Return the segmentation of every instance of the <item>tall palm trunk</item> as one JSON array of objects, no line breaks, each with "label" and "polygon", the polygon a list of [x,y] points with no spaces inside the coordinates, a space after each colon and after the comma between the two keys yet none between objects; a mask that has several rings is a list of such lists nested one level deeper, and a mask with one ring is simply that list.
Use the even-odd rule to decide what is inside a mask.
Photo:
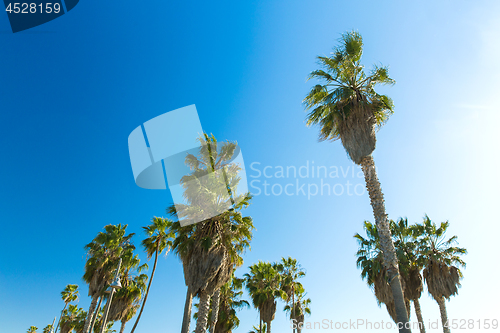
[{"label": "tall palm trunk", "polygon": [[210,321],[210,326],[211,324],[209,331],[210,333],[214,333],[216,324],[217,324],[218,318],[219,307],[220,299],[220,289],[219,287],[214,293],[212,297],[212,309]]},{"label": "tall palm trunk", "polygon": [[419,323],[419,328],[421,333],[426,333],[423,319],[420,306],[419,301],[418,299],[414,299],[413,301],[415,308],[416,315]]},{"label": "tall palm trunk", "polygon": [[379,234],[380,244],[383,256],[383,263],[387,270],[388,277],[392,292],[395,304],[396,315],[400,328],[399,333],[407,333],[412,331],[405,326],[408,325],[408,315],[404,300],[402,288],[399,273],[398,263],[393,242],[391,236],[385,208],[384,199],[380,183],[377,177],[374,161],[372,155],[362,158],[360,164],[363,171],[368,192],[377,228]]},{"label": "tall palm trunk", "polygon": [[183,321],[181,331],[181,333],[189,333],[189,328],[191,319],[192,299],[193,297],[192,292],[190,287],[188,285],[185,304]]},{"label": "tall palm trunk", "polygon": [[95,308],[97,304],[98,294],[97,292],[93,297],[89,308],[87,317],[85,323],[83,331],[85,333],[89,333],[90,331],[90,324],[92,320]]},{"label": "tall palm trunk", "polygon": [[123,333],[125,328],[126,322],[127,321],[122,320],[121,323],[121,325],[119,333]]},{"label": "tall palm trunk", "polygon": [[442,298],[436,299],[436,300],[439,306],[442,324],[444,333],[450,333],[449,325],[448,321],[447,314],[444,297],[440,297]]},{"label": "tall palm trunk", "polygon": [[[157,264],[158,255],[160,243],[161,242],[157,241],[156,247],[154,264],[153,268],[146,292],[141,308],[141,309],[137,317],[133,327],[130,333],[133,333],[135,330],[141,317],[149,292],[151,285],[155,272]],[[168,254],[168,249],[167,252]]]},{"label": "tall palm trunk", "polygon": [[199,303],[199,307],[197,323],[195,331],[195,333],[206,333],[206,328],[208,319],[208,315],[210,306],[210,296],[205,290],[201,290],[199,295],[200,299]]},{"label": "tall palm trunk", "polygon": [[98,314],[100,310],[100,308],[102,301],[102,295],[99,299],[99,301],[96,307],[96,309],[93,315],[93,317],[91,323],[89,332],[92,333],[92,332],[94,328],[95,322],[97,318]]},{"label": "tall palm trunk", "polygon": [[267,333],[271,333],[271,321],[270,321],[266,323],[267,329]]}]

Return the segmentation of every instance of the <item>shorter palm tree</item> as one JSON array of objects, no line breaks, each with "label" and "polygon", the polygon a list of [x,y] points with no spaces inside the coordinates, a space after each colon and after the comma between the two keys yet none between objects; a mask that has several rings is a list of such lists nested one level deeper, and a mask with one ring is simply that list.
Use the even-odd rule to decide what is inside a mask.
[{"label": "shorter palm tree", "polygon": [[252,302],[255,308],[259,309],[260,319],[259,327],[264,326],[261,324],[266,323],[267,329],[267,333],[271,333],[271,322],[274,320],[276,311],[276,298],[286,299],[286,293],[281,288],[281,276],[278,271],[277,265],[274,265],[268,262],[259,261],[257,264],[250,266],[250,273],[245,273],[246,287],[252,299]]},{"label": "shorter palm tree", "polygon": [[264,325],[263,323],[261,327],[259,324],[259,327],[253,326],[252,330],[249,331],[249,333],[265,333],[266,331],[266,325],[264,322]]},{"label": "shorter palm tree", "polygon": [[[278,271],[282,278],[281,281],[281,289],[285,292],[286,296],[285,301],[290,312],[290,319],[297,319],[295,315],[300,312],[295,309],[296,303],[295,295],[300,295],[304,293],[304,289],[302,285],[297,279],[304,277],[306,273],[296,259],[289,257],[287,258],[282,258],[280,262],[276,266]],[[291,329],[295,332],[294,328]]]},{"label": "shorter palm tree", "polygon": [[290,319],[292,323],[292,327],[297,333],[301,333],[305,318],[305,314],[310,315],[311,311],[309,307],[311,300],[310,298],[305,298],[306,293],[301,285],[296,291],[296,300],[294,306],[290,306],[290,304],[287,304],[284,309],[286,311],[290,313]]},{"label": "shorter palm tree", "polygon": [[148,236],[148,237],[141,242],[147,254],[148,259],[152,259],[153,254],[155,258],[152,271],[142,305],[131,332],[134,333],[143,312],[149,293],[151,285],[156,269],[158,256],[166,249],[165,256],[167,255],[172,246],[172,242],[175,236],[171,229],[173,221],[165,218],[154,217],[151,224],[143,228]]},{"label": "shorter palm tree", "polygon": [[[393,295],[393,291],[389,282],[389,278],[387,270],[383,265],[383,261],[379,234],[377,226],[366,220],[363,225],[368,238],[365,238],[358,233],[354,237],[358,242],[359,248],[356,254],[357,257],[356,266],[362,270],[361,275],[362,279],[366,280],[369,287],[373,289],[378,305],[385,304],[388,312],[392,319],[397,322],[396,308]],[[410,303],[408,299],[404,299],[407,312],[409,315]],[[403,289],[405,288],[404,279],[401,279]]]},{"label": "shorter palm tree", "polygon": [[53,326],[54,325],[50,324],[45,327],[44,328],[42,332],[45,333],[54,333],[52,332]]},{"label": "shorter palm tree", "polygon": [[62,314],[70,302],[77,301],[79,296],[78,285],[74,284],[68,284],[65,288],[61,293],[61,297],[65,304],[64,308],[61,312],[61,316],[59,319],[54,332],[58,332],[57,331],[59,327],[62,316]]},{"label": "shorter palm tree", "polygon": [[69,305],[67,309],[63,313],[61,317],[60,326],[60,333],[68,333],[75,329],[76,327],[80,325],[82,321],[86,316],[86,312],[81,308],[76,305]]},{"label": "shorter palm tree", "polygon": [[449,300],[451,296],[457,295],[460,284],[460,279],[464,277],[458,266],[466,267],[466,263],[459,257],[468,253],[465,248],[453,246],[457,241],[457,236],[446,239],[446,232],[449,226],[449,222],[440,222],[439,228],[426,214],[422,224],[417,225],[423,235],[419,243],[419,250],[424,265],[423,276],[429,292],[439,305],[443,329],[444,333],[449,333],[448,321],[445,300]]},{"label": "shorter palm tree", "polygon": [[27,332],[28,333],[36,333],[38,329],[36,326],[30,326],[30,327]]}]

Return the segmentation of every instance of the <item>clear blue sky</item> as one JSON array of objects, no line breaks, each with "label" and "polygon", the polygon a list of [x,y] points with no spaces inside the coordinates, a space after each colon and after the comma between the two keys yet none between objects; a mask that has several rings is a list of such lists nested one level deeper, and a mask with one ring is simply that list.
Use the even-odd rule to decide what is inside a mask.
[{"label": "clear blue sky", "polygon": [[[25,332],[31,324],[43,329],[64,307],[59,294],[67,283],[80,284],[80,306],[87,310],[90,302],[83,277],[85,258],[84,246],[107,224],[127,223],[138,246],[143,236],[141,226],[147,225],[153,216],[165,216],[165,207],[171,203],[168,191],[143,190],[135,185],[128,155],[127,137],[134,128],[159,114],[195,103],[204,129],[220,139],[237,140],[242,149],[249,179],[284,186],[289,183],[320,184],[321,180],[333,185],[363,184],[363,179],[351,174],[337,178],[257,178],[257,169],[308,165],[353,168],[340,143],[317,143],[317,129],[305,127],[302,100],[312,83],[305,80],[308,73],[316,68],[315,55],[328,55],[342,32],[356,28],[365,40],[364,65],[376,63],[388,65],[397,85],[381,89],[395,100],[395,114],[379,133],[375,158],[390,218],[405,216],[418,223],[426,212],[434,222],[450,220],[449,236],[458,234],[460,245],[470,250],[459,295],[447,303],[449,319],[498,319],[498,265],[492,262],[499,232],[498,124],[500,119],[497,101],[500,71],[500,5],[495,1],[306,1],[132,2],[82,0],[72,11],[55,20],[25,32],[11,34],[6,14],[0,14],[0,175],[0,332],[5,333]],[[302,281],[312,301],[310,321],[390,320],[385,309],[379,307],[355,266],[356,244],[352,236],[362,230],[362,221],[373,219],[367,195],[344,194],[338,195],[256,195],[248,211],[257,228],[243,267],[235,273],[241,277],[250,265],[260,260],[274,261],[288,255],[298,259],[308,273]],[[180,332],[185,292],[181,262],[171,254],[160,260],[146,308],[136,333]],[[421,302],[425,321],[439,319],[438,305],[425,292]],[[259,321],[256,309],[240,311],[241,325],[236,332],[247,332]],[[280,303],[273,325],[273,332],[290,331]]]}]

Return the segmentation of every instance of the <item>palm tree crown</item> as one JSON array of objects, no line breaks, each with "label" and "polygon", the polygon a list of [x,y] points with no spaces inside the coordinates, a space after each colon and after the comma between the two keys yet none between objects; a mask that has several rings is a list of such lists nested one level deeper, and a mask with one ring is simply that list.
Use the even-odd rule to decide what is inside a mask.
[{"label": "palm tree crown", "polygon": [[319,140],[335,140],[340,139],[349,156],[358,165],[362,158],[371,154],[375,148],[376,139],[374,129],[384,124],[393,112],[393,101],[385,95],[381,95],[375,92],[374,86],[378,84],[392,84],[396,82],[388,76],[388,67],[374,66],[370,75],[366,75],[360,61],[363,51],[363,43],[361,35],[353,30],[342,35],[340,47],[335,48],[331,57],[318,56],[318,61],[322,69],[311,72],[308,79],[317,79],[323,82],[314,86],[304,100],[306,109],[312,109],[307,116],[307,125],[320,124]]}]

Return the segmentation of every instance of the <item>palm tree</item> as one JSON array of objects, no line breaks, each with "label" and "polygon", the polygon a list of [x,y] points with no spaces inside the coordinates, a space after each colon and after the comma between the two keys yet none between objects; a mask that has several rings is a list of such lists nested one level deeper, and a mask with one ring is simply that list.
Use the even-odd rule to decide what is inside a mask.
[{"label": "palm tree", "polygon": [[[110,312],[108,316],[110,321],[121,321],[120,333],[123,333],[127,322],[135,315],[140,305],[140,301],[146,289],[146,284],[148,277],[146,274],[142,274],[135,276],[130,276],[127,271],[122,278],[122,286],[114,295],[110,308]],[[142,270],[140,267],[138,271]]]},{"label": "palm tree", "polygon": [[44,328],[42,332],[45,333],[52,333],[53,325],[50,324],[48,325]]},{"label": "palm tree", "polygon": [[[303,292],[303,287],[300,282],[296,281],[300,278],[305,276],[305,271],[301,267],[297,260],[290,257],[286,258],[288,259],[282,258],[280,263],[277,264],[278,273],[282,275],[281,288],[286,294],[286,300],[285,300],[290,311],[291,319],[296,319],[297,312],[295,309],[296,302],[295,299],[296,294]],[[294,327],[291,331],[295,332]]]},{"label": "palm tree", "polygon": [[87,257],[83,279],[89,286],[89,290],[88,294],[92,299],[88,312],[84,327],[84,333],[88,333],[90,331],[92,319],[97,304],[98,298],[102,296],[104,290],[111,281],[113,273],[116,269],[118,264],[118,259],[125,253],[131,253],[135,248],[131,242],[131,238],[134,234],[125,235],[127,225],[108,225],[104,227],[105,232],[99,232],[92,242],[86,245]]},{"label": "palm tree", "polygon": [[61,316],[57,324],[54,332],[57,332],[61,320],[62,314],[66,308],[69,303],[78,300],[79,293],[78,289],[78,285],[74,284],[68,284],[65,288],[61,293],[61,297],[65,304],[64,308],[61,312]]},{"label": "palm tree", "polygon": [[290,320],[296,324],[291,326],[296,329],[297,333],[301,333],[305,317],[305,314],[311,315],[311,311],[309,307],[311,300],[310,298],[305,299],[306,294],[301,285],[296,291],[297,299],[294,306],[290,306],[288,303],[283,310],[290,312]]},{"label": "palm tree", "polygon": [[[387,271],[382,262],[382,254],[378,229],[376,226],[368,221],[364,221],[364,228],[368,238],[365,238],[358,233],[354,237],[358,242],[359,248],[356,254],[357,258],[356,265],[362,270],[361,275],[362,279],[366,280],[369,287],[373,289],[378,305],[385,304],[388,312],[393,320],[397,322],[394,300],[391,287],[388,281]],[[405,306],[408,314],[410,307],[409,299],[405,299]]]},{"label": "palm tree", "polygon": [[85,316],[85,311],[81,308],[76,305],[69,305],[67,309],[63,313],[61,317],[61,322],[60,333],[69,333],[78,326],[81,321]]},{"label": "palm tree", "polygon": [[400,273],[403,283],[405,300],[412,300],[419,324],[420,333],[425,333],[425,327],[421,311],[419,300],[423,290],[423,280],[420,272],[422,269],[422,261],[418,253],[418,240],[421,236],[421,231],[415,226],[409,226],[407,218],[400,218],[396,221],[390,221],[391,230],[394,240],[397,255],[399,263]]},{"label": "palm tree", "polygon": [[250,266],[250,272],[245,274],[246,283],[246,287],[252,299],[252,302],[255,308],[259,309],[260,319],[259,327],[262,327],[262,322],[266,323],[267,329],[267,333],[271,333],[271,322],[274,320],[276,311],[276,299],[279,298],[286,299],[286,293],[281,288],[281,276],[278,271],[277,266],[267,262],[260,261],[256,264]]},{"label": "palm tree", "polygon": [[143,228],[149,237],[143,240],[142,244],[147,254],[148,259],[151,259],[154,253],[155,258],[151,276],[149,280],[147,288],[140,311],[137,317],[131,332],[132,333],[134,332],[140,319],[145,306],[151,285],[156,270],[158,255],[161,254],[166,248],[165,257],[172,246],[172,240],[174,236],[173,232],[168,232],[171,228],[173,221],[164,218],[154,217],[151,224],[148,226]]},{"label": "palm tree", "polygon": [[[176,204],[169,207],[166,211],[173,216],[177,216],[178,220],[171,225],[170,230],[176,235],[172,247],[183,263],[185,282],[188,287],[181,333],[189,332],[192,302],[193,295],[200,297],[196,333],[204,333],[208,323],[208,315],[210,311],[210,303],[212,303],[212,316],[211,325],[215,327],[218,315],[220,288],[229,281],[234,269],[242,264],[241,254],[248,248],[252,236],[253,224],[251,217],[242,217],[241,210],[247,207],[251,198],[249,193],[237,195],[237,187],[241,179],[238,174],[241,167],[232,161],[237,145],[231,142],[218,143],[214,136],[205,135],[199,139],[201,145],[198,156],[187,154],[185,162],[191,169],[191,173],[182,177],[180,181],[183,187],[186,204]],[[207,217],[206,211],[214,212],[213,216],[195,224],[192,222],[200,220],[201,216]]]},{"label": "palm tree", "polygon": [[375,148],[376,142],[375,129],[381,127],[393,112],[393,102],[389,97],[375,93],[374,86],[378,84],[392,84],[396,83],[388,75],[388,68],[375,66],[370,75],[366,75],[360,62],[363,49],[362,36],[357,32],[353,31],[342,34],[341,45],[334,49],[332,56],[328,57],[318,57],[319,62],[323,69],[312,71],[309,77],[323,82],[314,86],[304,100],[306,109],[312,109],[307,116],[307,126],[316,124],[320,126],[319,140],[335,140],[340,139],[351,160],[362,168],[376,224],[379,230],[383,264],[387,272],[394,299],[398,322],[402,323],[400,332],[410,332],[405,327],[408,321],[400,278],[397,258],[388,223],[381,186],[377,176],[374,161],[371,155]]},{"label": "palm tree", "polygon": [[252,330],[248,332],[251,333],[265,333],[266,331],[266,324],[264,324],[266,323],[262,324],[262,326],[257,327],[253,326]]},{"label": "palm tree", "polygon": [[[218,333],[230,333],[239,326],[240,322],[239,318],[237,316],[237,311],[245,307],[249,307],[249,303],[245,300],[240,299],[243,294],[242,290],[245,279],[235,277],[233,272],[231,279],[224,285],[220,289],[220,300],[219,305],[218,318],[216,322],[212,321],[209,322],[209,332]],[[193,319],[198,319],[198,313],[194,313]],[[209,316],[212,317],[212,311],[214,310],[210,310]],[[199,308],[199,305],[195,303],[195,307]],[[211,308],[212,309],[214,308],[212,303]]]},{"label": "palm tree", "polygon": [[27,332],[28,333],[36,333],[38,329],[36,326],[30,326],[30,327]]},{"label": "palm tree", "polygon": [[457,235],[447,239],[445,234],[449,226],[449,222],[440,222],[439,228],[426,214],[422,224],[417,225],[423,235],[419,244],[419,249],[424,266],[423,275],[425,281],[429,292],[439,305],[443,329],[444,333],[449,333],[448,321],[446,308],[445,299],[449,300],[451,296],[457,295],[460,284],[460,279],[464,276],[458,266],[466,267],[466,263],[459,256],[467,254],[467,249],[453,246],[457,241]]}]

